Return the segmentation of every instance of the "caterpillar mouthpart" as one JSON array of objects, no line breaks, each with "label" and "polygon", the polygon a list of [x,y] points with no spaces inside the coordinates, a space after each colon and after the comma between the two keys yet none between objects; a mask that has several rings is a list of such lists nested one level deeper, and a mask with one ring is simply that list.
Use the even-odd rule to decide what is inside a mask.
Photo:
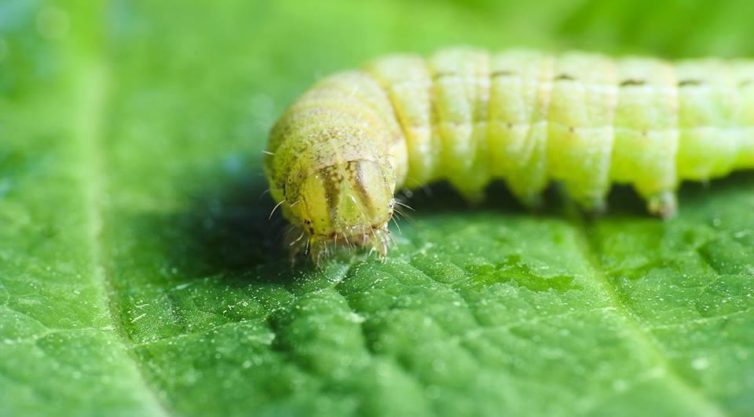
[{"label": "caterpillar mouthpart", "polygon": [[335,246],[361,247],[368,246],[382,256],[386,255],[388,246],[388,234],[387,225],[393,215],[394,203],[394,181],[389,181],[390,174],[383,165],[375,161],[361,159],[341,162],[319,168],[304,176],[295,187],[286,188],[286,201],[292,201],[285,211],[288,216],[308,238],[298,240],[294,245],[294,252],[307,251],[316,263]]}]

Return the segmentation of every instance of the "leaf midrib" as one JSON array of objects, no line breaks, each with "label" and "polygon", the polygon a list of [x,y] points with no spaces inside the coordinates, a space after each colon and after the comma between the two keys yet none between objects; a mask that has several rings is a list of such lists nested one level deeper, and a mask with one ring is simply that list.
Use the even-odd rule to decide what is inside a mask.
[{"label": "leaf midrib", "polygon": [[105,63],[100,59],[89,59],[79,63],[74,73],[74,92],[76,105],[72,106],[74,110],[74,139],[79,141],[86,173],[82,178],[82,191],[86,216],[93,280],[96,286],[100,305],[115,329],[115,334],[109,333],[104,336],[115,339],[119,349],[129,360],[133,373],[137,378],[136,384],[143,392],[147,408],[152,410],[155,416],[168,417],[172,414],[153,389],[143,372],[141,365],[134,355],[131,341],[121,323],[116,319],[117,304],[106,258],[104,247],[103,231],[104,227],[102,202],[105,197],[104,187],[107,180],[107,173],[103,166],[105,154],[101,149],[107,105],[109,86],[109,72]]},{"label": "leaf midrib", "polygon": [[696,405],[702,416],[724,417],[729,415],[721,409],[718,404],[704,394],[696,387],[680,376],[678,372],[663,352],[659,341],[647,331],[642,330],[641,321],[634,313],[620,298],[604,271],[598,257],[599,251],[591,236],[592,229],[582,220],[577,220],[572,224],[577,233],[576,237],[579,251],[589,270],[588,276],[594,282],[596,290],[606,299],[608,304],[614,307],[616,314],[624,320],[626,328],[632,336],[631,338],[636,341],[664,372],[665,379],[676,388],[679,394],[684,396],[689,402]]}]

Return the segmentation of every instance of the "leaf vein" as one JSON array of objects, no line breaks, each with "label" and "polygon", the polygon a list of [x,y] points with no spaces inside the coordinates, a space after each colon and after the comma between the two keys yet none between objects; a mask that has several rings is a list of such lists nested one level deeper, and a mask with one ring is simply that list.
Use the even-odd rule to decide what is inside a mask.
[{"label": "leaf vein", "polygon": [[700,415],[722,417],[728,415],[715,402],[705,395],[695,386],[683,379],[667,357],[660,342],[650,333],[642,330],[641,320],[620,298],[604,272],[598,257],[600,247],[593,241],[592,230],[583,220],[575,220],[573,227],[576,232],[575,239],[590,273],[586,275],[592,278],[596,288],[609,303],[615,307],[616,314],[623,319],[632,337],[646,352],[664,372],[666,379],[678,390],[679,394],[687,397],[690,403],[696,404],[696,409],[700,410]]}]

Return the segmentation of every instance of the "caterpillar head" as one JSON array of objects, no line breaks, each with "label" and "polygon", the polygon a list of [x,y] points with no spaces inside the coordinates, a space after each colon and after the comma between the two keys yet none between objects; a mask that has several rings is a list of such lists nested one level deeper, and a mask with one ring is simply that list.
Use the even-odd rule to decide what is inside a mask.
[{"label": "caterpillar head", "polygon": [[388,164],[366,159],[350,160],[296,174],[289,177],[285,190],[285,201],[291,202],[286,209],[286,216],[303,231],[299,236],[299,243],[305,244],[315,262],[333,245],[368,246],[383,256],[387,253],[388,234],[387,225],[393,214],[395,181],[394,176]]}]

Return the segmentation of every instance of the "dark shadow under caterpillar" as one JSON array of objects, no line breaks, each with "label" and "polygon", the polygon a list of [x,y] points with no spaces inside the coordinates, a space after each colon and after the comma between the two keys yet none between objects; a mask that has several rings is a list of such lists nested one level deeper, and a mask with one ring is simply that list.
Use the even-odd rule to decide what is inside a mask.
[{"label": "dark shadow under caterpillar", "polygon": [[630,183],[647,202],[649,212],[668,218],[676,212],[676,189],[683,180],[706,180],[754,165],[754,61],[705,59],[672,63],[649,58],[612,59],[598,54],[568,53],[557,56],[530,51],[512,51],[494,54],[469,47],[441,50],[428,58],[411,55],[394,55],[375,60],[360,70],[338,73],[318,83],[291,106],[272,129],[266,153],[265,168],[272,196],[296,230],[291,241],[295,251],[304,248],[316,261],[330,245],[368,246],[384,256],[388,248],[388,223],[395,209],[394,191],[419,187],[437,180],[447,180],[469,200],[481,200],[486,184],[493,179],[504,179],[513,194],[526,205],[535,205],[550,181],[561,181],[571,198],[587,210],[601,210],[612,183]]}]

